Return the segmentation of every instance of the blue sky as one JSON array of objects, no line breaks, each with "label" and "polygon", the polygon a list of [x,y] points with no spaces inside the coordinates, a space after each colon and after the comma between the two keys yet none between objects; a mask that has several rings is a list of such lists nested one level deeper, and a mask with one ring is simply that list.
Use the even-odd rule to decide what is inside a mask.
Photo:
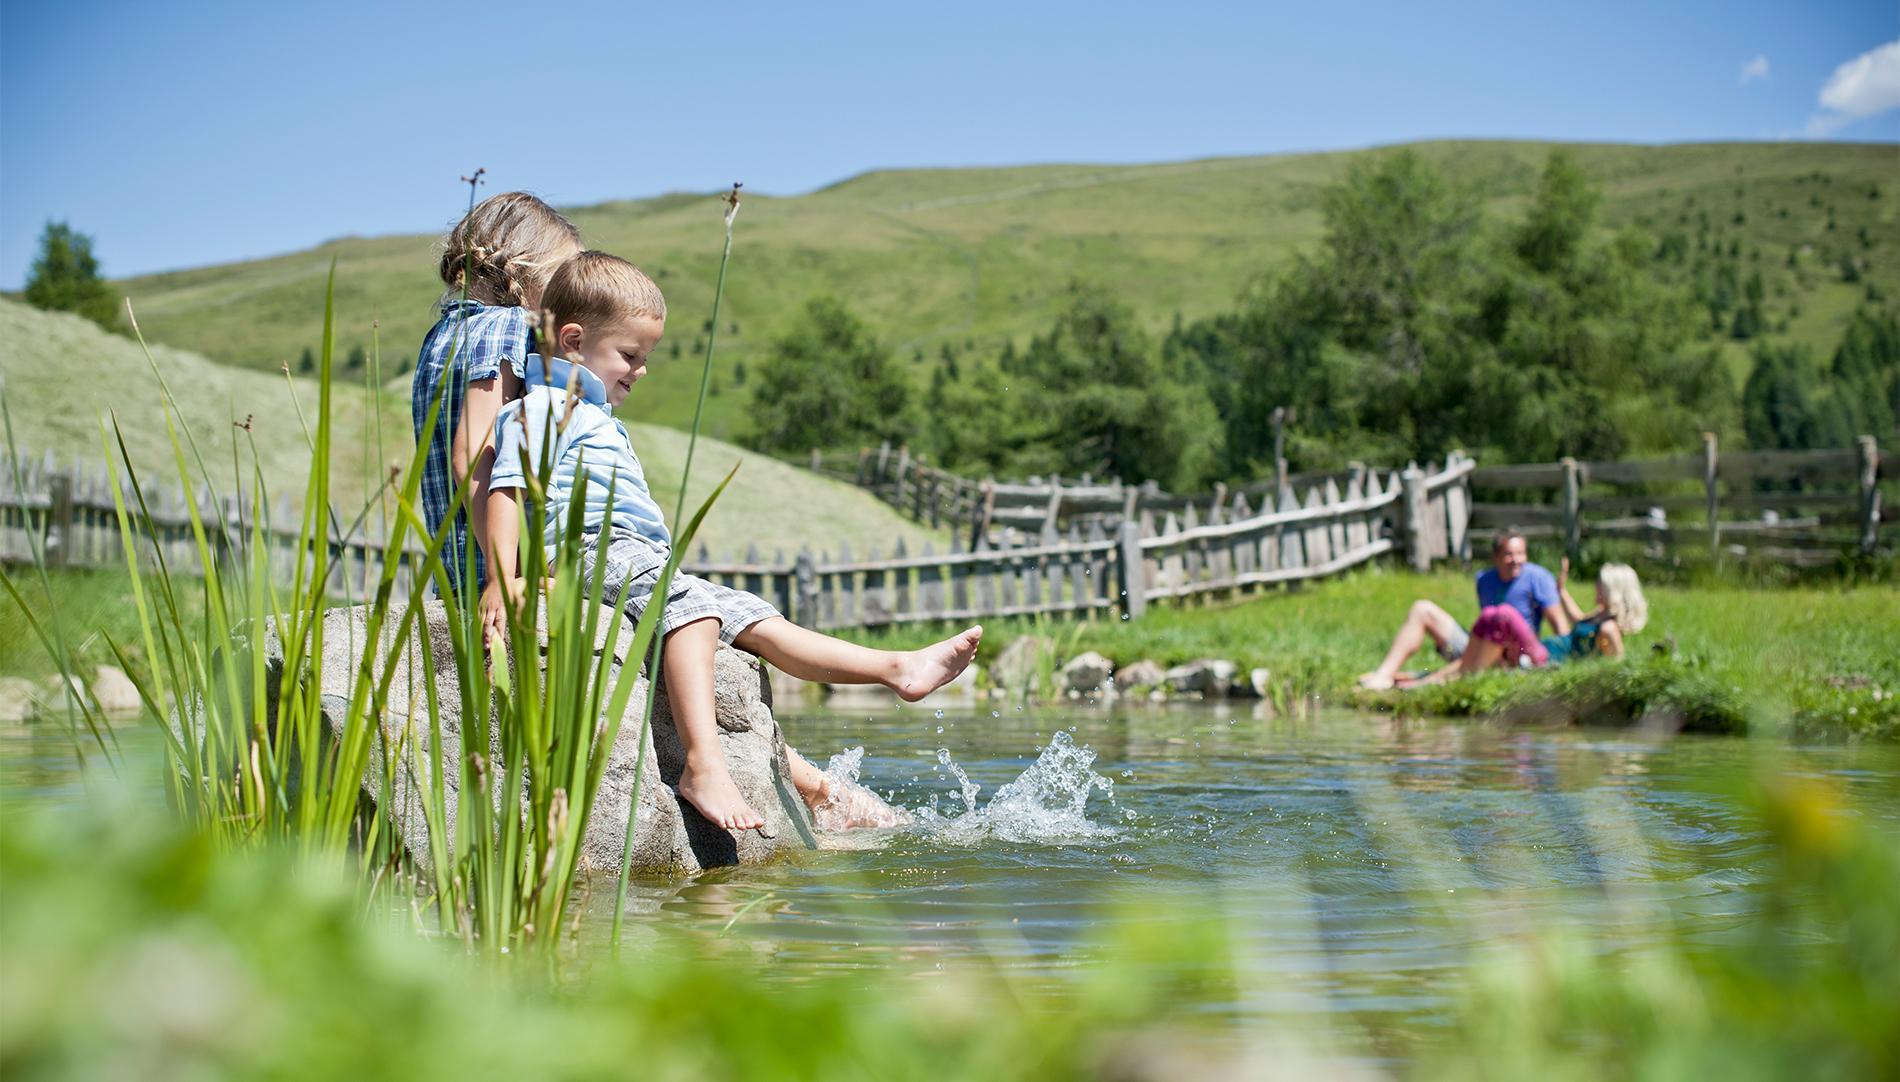
[{"label": "blue sky", "polygon": [[93,235],[107,274],[124,275],[275,254],[343,235],[438,231],[465,205],[457,176],[486,166],[495,190],[526,187],[565,205],[746,182],[750,189],[790,195],[877,167],[1078,161],[1133,162],[1362,146],[1444,136],[1656,142],[1806,138],[1900,141],[1900,11],[1891,0],[1864,3],[1498,4],[999,4],[915,5],[681,4],[659,12],[626,3],[402,5],[35,3],[0,4],[0,288],[19,288],[44,222],[60,218]]}]

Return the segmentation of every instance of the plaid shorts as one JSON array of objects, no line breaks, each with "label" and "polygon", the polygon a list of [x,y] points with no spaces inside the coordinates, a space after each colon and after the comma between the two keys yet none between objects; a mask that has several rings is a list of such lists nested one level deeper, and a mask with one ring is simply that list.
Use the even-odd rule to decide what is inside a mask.
[{"label": "plaid shorts", "polygon": [[[719,638],[727,644],[753,624],[782,615],[772,604],[753,594],[734,589],[676,570],[661,618],[661,634],[668,634],[689,623],[710,617],[720,621]],[[583,548],[583,573],[590,575],[603,550],[607,561],[605,587],[610,597],[615,595],[630,620],[637,622],[652,596],[671,551],[666,546],[637,535],[603,532],[596,544]]]}]

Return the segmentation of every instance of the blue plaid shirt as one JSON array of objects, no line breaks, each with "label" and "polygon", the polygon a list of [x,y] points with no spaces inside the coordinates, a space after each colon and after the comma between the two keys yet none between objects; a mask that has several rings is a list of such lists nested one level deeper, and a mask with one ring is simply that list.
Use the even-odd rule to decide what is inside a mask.
[{"label": "blue plaid shirt", "polygon": [[[531,349],[532,318],[523,308],[490,306],[469,300],[453,300],[442,305],[442,316],[426,336],[418,358],[412,388],[412,419],[418,444],[430,435],[423,430],[428,414],[445,380],[452,380],[429,440],[421,485],[422,514],[433,535],[446,527],[451,533],[441,551],[449,581],[461,590],[461,574],[469,533],[466,511],[458,510],[452,522],[444,523],[458,485],[451,466],[451,442],[458,430],[468,382],[499,378],[503,360],[520,377]],[[476,589],[484,582],[483,556],[478,549],[473,553]]]}]

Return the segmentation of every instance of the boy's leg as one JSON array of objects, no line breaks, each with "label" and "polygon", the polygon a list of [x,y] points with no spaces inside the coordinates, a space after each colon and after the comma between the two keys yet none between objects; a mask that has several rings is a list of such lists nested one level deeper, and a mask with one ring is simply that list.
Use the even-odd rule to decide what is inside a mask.
[{"label": "boy's leg", "polygon": [[720,620],[709,618],[688,622],[667,635],[662,652],[662,667],[673,719],[687,758],[676,789],[710,821],[726,830],[745,830],[763,826],[764,820],[747,802],[732,779],[719,742],[713,692],[714,656],[719,644]]},{"label": "boy's leg", "polygon": [[787,673],[800,679],[833,683],[882,684],[907,701],[915,701],[951,681],[972,662],[983,630],[976,625],[957,635],[915,651],[886,651],[861,646],[801,627],[784,618],[775,616],[750,625],[736,636],[733,645],[761,657]]}]

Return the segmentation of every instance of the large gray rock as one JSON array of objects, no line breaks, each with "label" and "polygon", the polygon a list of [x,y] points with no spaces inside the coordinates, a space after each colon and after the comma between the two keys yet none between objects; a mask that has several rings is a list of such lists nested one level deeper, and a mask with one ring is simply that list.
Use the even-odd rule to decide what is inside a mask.
[{"label": "large gray rock", "polygon": [[1142,659],[1123,667],[1116,672],[1114,678],[1117,689],[1124,693],[1154,687],[1162,683],[1166,671],[1153,659]]},{"label": "large gray rock", "polygon": [[1038,673],[1044,654],[1054,649],[1054,643],[1044,636],[1025,635],[1014,640],[999,654],[989,667],[989,673],[994,686],[1019,694],[1036,691]]},{"label": "large gray rock", "polygon": [[1237,672],[1237,667],[1233,662],[1222,659],[1204,659],[1171,668],[1164,674],[1164,683],[1173,691],[1185,693],[1199,693],[1206,697],[1223,697],[1227,694]]},{"label": "large gray rock", "polygon": [[[721,746],[735,782],[750,804],[767,820],[764,829],[733,834],[706,821],[672,789],[685,762],[662,681],[647,742],[646,766],[636,793],[635,774],[647,680],[640,675],[623,717],[583,839],[582,868],[617,869],[622,853],[629,803],[639,800],[632,855],[634,869],[649,872],[693,873],[709,867],[765,861],[785,852],[815,847],[811,816],[791,784],[785,742],[772,714],[770,685],[761,664],[750,655],[722,646],[715,656],[715,698]],[[362,789],[372,803],[382,795],[382,746],[402,748],[404,766],[396,772],[392,817],[409,853],[426,868],[430,853],[420,797],[430,773],[428,703],[422,658],[413,633],[408,647],[395,658],[389,699]],[[434,600],[426,604],[424,641],[430,654],[442,731],[442,775],[450,822],[456,817],[465,717],[444,605]],[[325,720],[334,736],[340,732],[367,641],[365,608],[331,609],[324,618],[321,698]],[[608,688],[629,659],[630,629],[609,645],[604,626],[596,635],[594,655],[612,649]],[[268,694],[274,704],[282,672],[283,651],[273,632],[266,644]],[[377,657],[388,657],[402,612],[391,611]],[[488,761],[499,762],[501,747],[491,738]]]},{"label": "large gray rock", "polygon": [[90,687],[94,700],[102,712],[108,714],[128,714],[138,712],[143,706],[142,698],[135,685],[123,670],[112,666],[98,666]]},{"label": "large gray rock", "polygon": [[1114,672],[1114,665],[1111,659],[1095,651],[1089,651],[1077,656],[1064,665],[1061,673],[1065,691],[1082,694],[1090,694],[1102,690],[1109,682]]}]

